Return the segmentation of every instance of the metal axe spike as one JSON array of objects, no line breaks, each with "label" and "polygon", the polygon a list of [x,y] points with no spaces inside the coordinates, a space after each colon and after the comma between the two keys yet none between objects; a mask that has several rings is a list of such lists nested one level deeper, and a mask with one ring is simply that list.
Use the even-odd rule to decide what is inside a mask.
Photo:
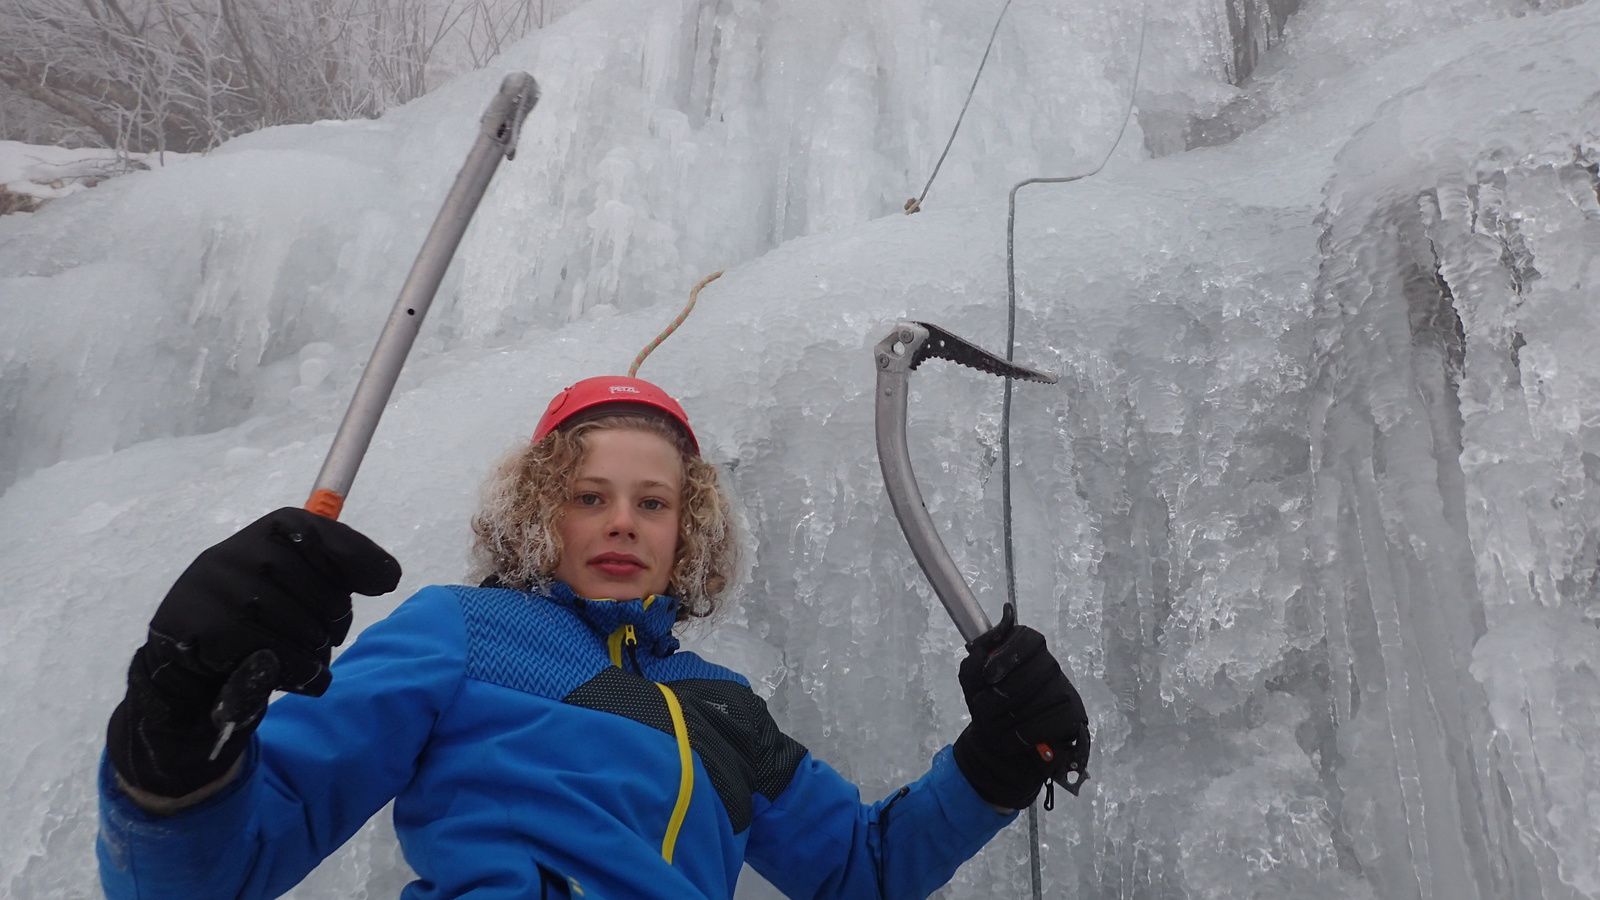
[{"label": "metal axe spike", "polygon": [[909,359],[906,370],[915,370],[927,359],[942,359],[998,376],[1043,383],[1057,383],[1057,377],[1052,374],[1020,365],[992,354],[970,341],[931,323],[909,321],[899,323],[891,334],[878,344],[876,350],[880,374],[897,369],[898,357],[903,354]]}]

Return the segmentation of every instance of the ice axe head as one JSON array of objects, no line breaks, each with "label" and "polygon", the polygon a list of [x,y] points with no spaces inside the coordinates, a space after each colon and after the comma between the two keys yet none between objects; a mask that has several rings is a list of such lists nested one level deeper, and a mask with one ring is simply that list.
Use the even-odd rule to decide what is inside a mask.
[{"label": "ice axe head", "polygon": [[1056,375],[1017,364],[992,354],[972,342],[936,325],[915,321],[902,321],[874,349],[880,372],[907,372],[915,370],[928,359],[942,359],[1002,377],[1044,383],[1057,383]]}]

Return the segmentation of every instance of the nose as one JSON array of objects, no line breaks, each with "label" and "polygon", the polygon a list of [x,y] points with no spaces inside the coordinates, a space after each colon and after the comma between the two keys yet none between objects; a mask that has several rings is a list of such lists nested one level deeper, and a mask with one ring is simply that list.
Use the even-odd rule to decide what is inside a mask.
[{"label": "nose", "polygon": [[614,504],[611,510],[611,514],[607,523],[607,535],[613,537],[624,536],[631,538],[636,537],[636,525],[633,510],[627,504]]}]

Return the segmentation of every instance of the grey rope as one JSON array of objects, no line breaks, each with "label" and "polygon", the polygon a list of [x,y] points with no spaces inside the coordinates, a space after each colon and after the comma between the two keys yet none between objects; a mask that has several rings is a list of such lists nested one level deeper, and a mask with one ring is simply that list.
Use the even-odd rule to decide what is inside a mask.
[{"label": "grey rope", "polygon": [[906,214],[918,212],[953,143],[972,98],[995,41],[997,33],[1012,0],[1006,0],[997,18],[984,53],[976,72],[965,101],[947,142],[924,188],[918,197],[908,200],[905,205]]},{"label": "grey rope", "polygon": [[[1093,176],[1102,170],[1119,146],[1131,118],[1144,52],[1147,18],[1147,6],[1142,8],[1140,40],[1133,81],[1121,127],[1115,140],[1100,163],[1091,171],[1073,176],[1049,178],[1030,178],[1015,184],[1010,192],[1007,231],[1007,287],[1008,307],[1006,360],[1014,361],[1016,338],[1016,292],[1014,247],[1016,196],[1021,188],[1030,184],[1065,183]],[[1004,533],[1004,565],[1006,576],[1006,595],[1009,602],[1016,605],[1011,478],[1011,415],[1013,379],[1008,376],[1005,380],[1001,423],[1002,509]],[[1042,899],[1042,868],[1037,802],[1028,808],[1028,830],[1030,842],[1030,873],[1033,899]]]}]

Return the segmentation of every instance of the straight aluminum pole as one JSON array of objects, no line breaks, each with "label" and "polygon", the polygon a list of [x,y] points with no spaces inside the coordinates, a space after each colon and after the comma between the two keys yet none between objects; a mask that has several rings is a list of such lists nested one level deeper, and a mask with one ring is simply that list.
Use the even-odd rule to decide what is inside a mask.
[{"label": "straight aluminum pole", "polygon": [[523,120],[538,100],[538,87],[532,76],[521,71],[506,76],[481,120],[479,134],[415,260],[360,381],[304,508],[326,517],[337,519],[402,367],[455,252],[501,159],[513,159]]}]

